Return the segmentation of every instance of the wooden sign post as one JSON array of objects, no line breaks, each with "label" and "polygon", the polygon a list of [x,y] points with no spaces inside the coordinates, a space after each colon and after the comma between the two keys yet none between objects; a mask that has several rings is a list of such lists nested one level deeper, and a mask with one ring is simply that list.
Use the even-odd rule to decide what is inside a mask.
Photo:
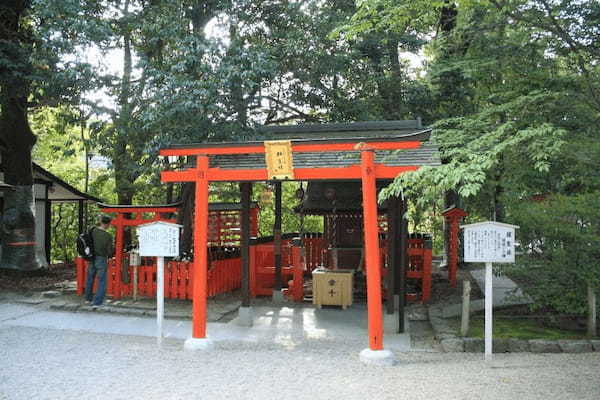
[{"label": "wooden sign post", "polygon": [[157,341],[160,346],[163,335],[164,305],[164,257],[174,257],[179,256],[179,233],[181,225],[161,221],[158,221],[138,226],[139,252],[140,256],[157,256]]},{"label": "wooden sign post", "polygon": [[485,275],[485,360],[492,360],[492,328],[493,320],[492,316],[493,302],[493,292],[492,287],[493,283],[492,266],[492,262],[501,263],[515,263],[515,230],[519,226],[489,221],[460,226],[464,229],[464,262],[484,262],[486,266]]}]

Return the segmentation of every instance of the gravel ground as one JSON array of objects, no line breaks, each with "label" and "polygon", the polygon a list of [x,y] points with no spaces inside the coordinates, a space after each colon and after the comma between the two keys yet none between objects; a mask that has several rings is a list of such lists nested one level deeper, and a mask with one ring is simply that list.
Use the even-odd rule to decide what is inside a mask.
[{"label": "gravel ground", "polygon": [[209,353],[182,351],[182,341],[167,340],[159,350],[153,338],[86,333],[76,331],[33,328],[6,325],[0,328],[0,398],[5,399],[225,399],[412,399],[600,399],[600,353],[578,354],[498,354],[492,363],[486,364],[480,355],[415,352],[396,354],[401,363],[394,367],[363,366],[358,359],[358,352],[365,344],[352,341],[326,342],[312,342],[290,349],[270,343],[251,344],[233,343],[219,343],[219,348]]}]

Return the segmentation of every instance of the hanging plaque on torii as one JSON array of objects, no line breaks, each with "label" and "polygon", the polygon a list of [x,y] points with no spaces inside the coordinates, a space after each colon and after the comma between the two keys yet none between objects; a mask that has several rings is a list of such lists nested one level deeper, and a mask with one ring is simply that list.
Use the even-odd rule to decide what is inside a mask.
[{"label": "hanging plaque on torii", "polygon": [[292,145],[290,140],[276,140],[272,141],[264,141],[265,153],[265,158],[269,180],[290,180],[294,179],[293,161],[292,150]]}]

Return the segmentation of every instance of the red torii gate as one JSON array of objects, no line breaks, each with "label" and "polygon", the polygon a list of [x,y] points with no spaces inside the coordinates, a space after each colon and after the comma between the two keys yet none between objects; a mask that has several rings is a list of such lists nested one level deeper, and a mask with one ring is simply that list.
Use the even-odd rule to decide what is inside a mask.
[{"label": "red torii gate", "polygon": [[[126,205],[110,205],[99,203],[98,205],[103,213],[116,213],[116,217],[110,222],[115,228],[115,270],[116,276],[115,282],[116,286],[113,292],[113,296],[116,300],[122,296],[121,286],[122,286],[121,274],[123,261],[124,237],[125,226],[132,227],[154,221],[163,221],[175,223],[176,221],[170,218],[165,218],[160,214],[172,214],[178,211],[179,204],[157,205],[132,206]],[[143,213],[153,214],[153,218],[144,218]],[[125,218],[125,214],[130,214],[131,218]]]},{"label": "red torii gate", "polygon": [[[311,180],[332,179],[361,180],[363,201],[365,256],[367,276],[369,350],[383,350],[383,335],[380,262],[377,211],[376,179],[392,179],[403,172],[418,170],[418,165],[393,166],[375,162],[375,150],[391,150],[418,149],[422,144],[421,139],[413,134],[387,140],[381,139],[368,141],[357,139],[315,140],[291,140],[291,153],[360,152],[360,163],[343,167],[293,168],[294,180]],[[164,182],[195,182],[194,274],[193,305],[193,326],[192,337],[196,339],[206,338],[207,260],[208,201],[208,182],[229,181],[263,181],[274,180],[269,175],[266,167],[247,169],[225,169],[209,166],[209,156],[230,155],[265,154],[265,145],[261,141],[251,143],[208,143],[174,147],[160,150],[160,156],[196,156],[196,168],[179,171],[163,171],[160,178]],[[428,135],[429,129],[418,133]]]}]

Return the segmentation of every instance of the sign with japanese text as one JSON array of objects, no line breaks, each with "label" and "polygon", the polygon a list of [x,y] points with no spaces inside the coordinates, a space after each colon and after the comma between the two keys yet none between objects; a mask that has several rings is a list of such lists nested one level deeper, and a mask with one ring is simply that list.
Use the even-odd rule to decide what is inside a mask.
[{"label": "sign with japanese text", "polygon": [[291,141],[287,140],[283,140],[279,141],[264,141],[265,153],[265,158],[269,180],[277,180],[294,179],[292,149]]},{"label": "sign with japanese text", "polygon": [[161,221],[158,221],[141,225],[137,227],[137,231],[139,242],[139,252],[140,256],[173,257],[179,256],[179,239],[180,225]]},{"label": "sign with japanese text", "polygon": [[461,226],[464,230],[463,242],[464,246],[464,262],[470,262],[515,263],[515,230],[518,226],[489,221]]}]

